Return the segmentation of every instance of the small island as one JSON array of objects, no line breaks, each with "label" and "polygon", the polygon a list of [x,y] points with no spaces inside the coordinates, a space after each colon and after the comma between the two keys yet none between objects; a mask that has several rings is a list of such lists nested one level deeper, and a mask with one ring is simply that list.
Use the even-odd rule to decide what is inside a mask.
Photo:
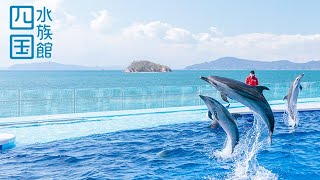
[{"label": "small island", "polygon": [[171,72],[172,70],[167,66],[162,65],[158,64],[148,61],[134,61],[123,71],[127,73],[136,72]]}]

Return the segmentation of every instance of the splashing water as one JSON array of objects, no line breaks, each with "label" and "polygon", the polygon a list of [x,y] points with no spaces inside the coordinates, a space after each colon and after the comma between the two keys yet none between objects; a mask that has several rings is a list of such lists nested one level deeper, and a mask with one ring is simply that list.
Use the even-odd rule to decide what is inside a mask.
[{"label": "splashing water", "polygon": [[231,180],[238,179],[240,180],[245,179],[278,179],[278,176],[270,171],[259,165],[256,157],[258,152],[262,149],[264,145],[269,145],[267,132],[263,131],[264,125],[260,116],[254,113],[254,122],[253,126],[246,134],[244,138],[240,138],[240,142],[236,147],[232,156],[234,161],[233,170],[229,175],[227,175],[226,179],[233,179]]},{"label": "splashing water", "polygon": [[213,153],[213,156],[224,161],[229,159],[233,158],[232,149],[232,142],[230,137],[228,135],[227,138],[224,144],[224,148],[220,151],[218,150]]},{"label": "splashing water", "polygon": [[284,114],[287,114],[285,115],[284,116],[284,120],[287,126],[291,127],[295,127],[298,126],[299,122],[299,114],[297,110],[297,108],[293,108],[293,112],[294,118],[293,118],[289,115],[289,111],[287,108]]},{"label": "splashing water", "polygon": [[299,113],[297,109],[297,105],[295,104],[292,105],[292,111],[293,109],[292,115],[293,113],[293,118],[290,116],[290,112],[288,107],[288,103],[287,101],[286,107],[287,107],[283,115],[283,119],[285,124],[286,125],[293,128],[298,126],[299,124]]}]

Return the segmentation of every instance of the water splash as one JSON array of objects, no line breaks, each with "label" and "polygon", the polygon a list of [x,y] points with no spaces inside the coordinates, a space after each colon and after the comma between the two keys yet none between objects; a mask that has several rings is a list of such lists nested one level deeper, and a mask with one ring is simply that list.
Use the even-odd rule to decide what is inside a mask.
[{"label": "water splash", "polygon": [[290,127],[297,127],[299,124],[299,113],[296,107],[294,109],[293,107],[293,112],[294,118],[293,118],[289,115],[289,111],[290,110],[286,109],[284,114],[286,114],[283,117],[285,124]]},{"label": "water splash", "polygon": [[213,156],[217,158],[223,160],[221,161],[225,161],[233,158],[232,149],[232,142],[230,137],[228,135],[227,138],[224,144],[224,148],[220,151],[218,150],[213,153]]},{"label": "water splash", "polygon": [[[292,111],[294,112],[290,113],[288,102],[286,102],[286,107],[285,111],[283,115],[283,119],[285,123],[285,125],[293,128],[297,127],[299,124],[299,113],[297,109],[297,104],[293,103],[292,106]],[[290,115],[291,113],[293,116],[292,118]]]},{"label": "water splash", "polygon": [[237,145],[233,154],[234,163],[233,167],[233,171],[228,175],[227,175],[226,179],[232,179],[232,180],[236,179],[240,180],[245,179],[276,179],[279,177],[270,171],[259,165],[256,157],[258,152],[266,145],[269,145],[268,140],[268,135],[266,131],[262,131],[265,129],[263,121],[259,115],[254,114],[254,122],[253,126],[246,134],[244,138],[240,138],[239,144]]}]

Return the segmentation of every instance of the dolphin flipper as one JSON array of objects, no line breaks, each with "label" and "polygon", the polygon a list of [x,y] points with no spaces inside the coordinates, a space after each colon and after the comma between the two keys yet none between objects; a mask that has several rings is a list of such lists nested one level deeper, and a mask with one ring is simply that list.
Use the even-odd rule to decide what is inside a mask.
[{"label": "dolphin flipper", "polygon": [[287,100],[288,99],[288,95],[284,96],[283,100]]},{"label": "dolphin flipper", "polygon": [[219,126],[219,124],[217,120],[213,120],[209,127],[212,129],[217,129]]},{"label": "dolphin flipper", "polygon": [[300,84],[300,92],[302,90],[302,86]]},{"label": "dolphin flipper", "polygon": [[230,104],[229,103],[228,105],[224,107],[227,109],[230,107]]},{"label": "dolphin flipper", "polygon": [[221,92],[220,95],[221,93],[221,97],[225,102],[229,103],[229,102],[226,95],[225,94]]},{"label": "dolphin flipper", "polygon": [[209,111],[208,110],[207,115],[212,121],[210,125],[209,124],[209,128],[213,129],[217,129],[219,126],[219,124],[217,120],[213,118],[213,116],[211,112]]}]

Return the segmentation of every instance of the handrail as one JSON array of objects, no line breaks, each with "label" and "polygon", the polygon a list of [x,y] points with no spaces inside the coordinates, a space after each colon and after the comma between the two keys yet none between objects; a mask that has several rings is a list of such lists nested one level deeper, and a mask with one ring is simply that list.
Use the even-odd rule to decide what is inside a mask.
[{"label": "handrail", "polygon": [[[195,106],[204,105],[198,94],[208,95],[221,100],[219,93],[210,85],[191,85],[189,86],[159,86],[137,87],[130,87],[126,88],[122,87],[102,88],[77,88],[55,89],[42,89],[6,90],[0,89],[0,117],[24,116],[35,115],[64,114],[69,113],[94,112],[119,110],[160,108],[186,106]],[[262,85],[266,85],[272,90],[263,92],[268,100],[281,100],[287,92],[291,83],[265,83]],[[299,97],[304,98],[309,98],[320,97],[320,82],[303,82],[302,86],[307,87],[300,93]]]}]

